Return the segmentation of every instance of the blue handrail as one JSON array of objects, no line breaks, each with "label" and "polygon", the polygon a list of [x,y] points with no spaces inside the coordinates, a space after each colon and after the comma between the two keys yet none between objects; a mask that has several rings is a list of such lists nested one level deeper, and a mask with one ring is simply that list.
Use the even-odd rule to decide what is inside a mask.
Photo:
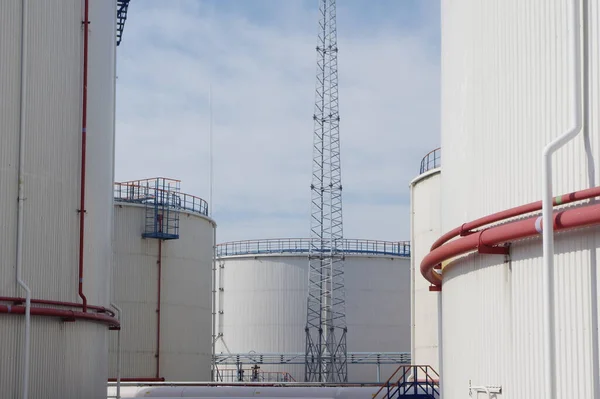
[{"label": "blue handrail", "polygon": [[[320,246],[312,245],[312,240],[307,238],[278,238],[274,239],[248,240],[222,243],[216,246],[217,257],[223,257],[241,255],[264,254],[293,253],[308,253]],[[407,241],[396,242],[360,239],[343,239],[341,243],[338,247],[348,254],[362,254],[410,257],[410,243]],[[323,252],[329,250],[329,248],[322,248]]]},{"label": "blue handrail", "polygon": [[[164,191],[152,185],[145,184],[149,179],[127,182],[120,182],[114,183],[114,198],[115,202],[137,203],[140,204],[153,203],[165,198]],[[208,205],[206,201],[199,197],[184,193],[178,192],[170,192],[168,200],[173,208],[179,210],[184,210],[208,216]]]}]

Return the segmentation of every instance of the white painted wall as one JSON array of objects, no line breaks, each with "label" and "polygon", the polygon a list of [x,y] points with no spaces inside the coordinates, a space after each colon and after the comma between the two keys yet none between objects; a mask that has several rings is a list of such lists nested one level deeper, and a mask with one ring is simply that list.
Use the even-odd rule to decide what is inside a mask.
[{"label": "white painted wall", "polygon": [[412,332],[412,364],[431,365],[437,372],[439,369],[438,354],[438,293],[429,291],[430,283],[421,275],[420,264],[424,257],[429,253],[431,245],[442,234],[441,225],[441,170],[440,168],[423,173],[411,182],[411,206],[413,214],[411,229],[411,243],[412,305],[411,309],[414,326]]},{"label": "white painted wall", "polygon": [[[33,298],[81,303],[77,294],[78,282],[79,222],[82,84],[83,2],[79,0],[44,1],[29,0],[28,27],[26,120],[25,124],[24,229],[23,277],[32,289]],[[112,231],[112,203],[114,120],[116,2],[112,0],[91,0],[89,45],[86,213],[84,259],[84,291],[90,305],[108,306]],[[108,330],[106,326],[87,322],[66,323],[56,319],[32,317],[30,397],[105,398],[107,372]],[[25,296],[15,283],[19,146],[22,1],[0,1],[0,221],[0,296]],[[0,350],[0,385],[6,397],[19,397],[21,387],[24,320],[22,316],[0,315],[0,335],[5,343]]]},{"label": "white painted wall", "polygon": [[[179,239],[163,241],[162,246],[160,377],[168,381],[209,381],[211,367],[212,261],[214,221],[197,213],[182,211],[180,216]],[[123,309],[122,336],[122,378],[156,378],[156,365],[155,360],[157,336],[158,239],[143,239],[145,210],[144,206],[129,203],[115,202],[115,246],[113,276],[114,301]],[[109,377],[116,378],[116,354],[117,342],[116,335],[110,339],[110,354]]]},{"label": "white painted wall", "polygon": [[[572,85],[570,67],[571,0],[541,1],[497,0],[493,1],[461,0],[443,0],[442,5],[442,147],[444,151],[442,190],[442,229],[446,231],[484,215],[541,199],[542,148],[551,140],[571,128],[574,122],[570,116]],[[473,254],[455,260],[453,267],[444,271],[443,296],[443,329],[444,358],[443,393],[445,399],[464,398],[468,393],[468,385],[502,385],[502,393],[498,398],[518,398],[549,397],[544,387],[544,353],[543,323],[541,238],[512,244],[510,263],[503,263],[502,256]],[[592,320],[597,314],[598,296],[592,285],[597,279],[597,259],[600,242],[596,228],[556,235],[555,255],[556,321],[557,398],[598,397],[598,331]],[[598,46],[599,42],[600,4],[590,0],[590,90],[591,94],[589,135],[592,153],[586,155],[583,134],[568,144],[553,157],[555,195],[598,185],[599,168],[598,101],[600,91]]]}]

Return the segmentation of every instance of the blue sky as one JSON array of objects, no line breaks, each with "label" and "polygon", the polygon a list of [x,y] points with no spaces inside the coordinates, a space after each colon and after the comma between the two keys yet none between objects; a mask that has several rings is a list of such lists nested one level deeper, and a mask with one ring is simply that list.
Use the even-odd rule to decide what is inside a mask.
[{"label": "blue sky", "polygon": [[[213,215],[218,225],[218,242],[252,238],[304,237],[309,235],[310,189],[318,7],[318,0],[132,0],[122,43],[118,50],[116,177],[118,181],[158,176],[182,179],[182,190],[209,200],[209,86],[213,91],[214,174]],[[344,233],[346,237],[391,240],[409,240],[409,181],[416,176],[422,156],[439,146],[439,0],[338,0],[338,29],[342,173],[344,192]]]}]

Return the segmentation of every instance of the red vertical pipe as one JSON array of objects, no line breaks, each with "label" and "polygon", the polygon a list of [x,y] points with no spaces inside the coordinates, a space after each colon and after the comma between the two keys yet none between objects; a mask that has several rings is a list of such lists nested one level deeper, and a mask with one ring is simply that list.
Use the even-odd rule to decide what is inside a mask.
[{"label": "red vertical pipe", "polygon": [[156,310],[157,314],[157,318],[156,355],[155,354],[156,362],[156,378],[160,378],[160,339],[161,317],[161,289],[162,267],[162,241],[160,238],[158,241],[158,255],[157,264],[158,268],[157,289],[157,306]]},{"label": "red vertical pipe", "polygon": [[79,272],[78,293],[83,302],[83,312],[87,312],[87,299],[83,292],[84,246],[85,208],[86,156],[87,102],[88,61],[88,41],[89,9],[89,0],[84,0],[84,14],[83,29],[84,35],[83,42],[83,84],[82,107],[82,138],[81,161],[81,177],[80,188],[81,186],[79,215],[80,219],[79,252]]}]

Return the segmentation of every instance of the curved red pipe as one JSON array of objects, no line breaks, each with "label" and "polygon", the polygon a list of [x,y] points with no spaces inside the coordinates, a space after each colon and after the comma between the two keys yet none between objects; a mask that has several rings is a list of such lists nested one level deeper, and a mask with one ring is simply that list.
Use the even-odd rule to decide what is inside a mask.
[{"label": "curved red pipe", "polygon": [[[441,286],[441,276],[434,272],[434,268],[438,267],[443,261],[474,251],[499,253],[497,246],[517,240],[540,235],[542,231],[541,216],[535,216],[523,220],[515,221],[503,225],[492,227],[476,232],[472,232],[467,236],[447,243],[434,249],[424,257],[420,267],[422,275],[431,283],[436,286]],[[557,212],[553,214],[554,231],[560,231],[600,224],[600,203]],[[571,194],[576,196],[580,192]]]},{"label": "curved red pipe", "polygon": [[[102,313],[84,312],[60,309],[50,308],[30,307],[30,314],[33,316],[43,316],[60,318],[64,321],[75,321],[79,320],[96,322],[104,324],[108,326],[112,329],[120,329],[120,322],[115,318]],[[25,306],[18,305],[14,306],[10,305],[0,305],[0,314],[25,314]]]},{"label": "curved red pipe", "polygon": [[[431,247],[432,251],[454,238],[460,236],[464,236],[472,233],[472,230],[487,225],[529,213],[542,210],[542,201],[537,201],[489,215],[464,224],[446,233],[433,243]],[[554,206],[561,205],[593,198],[600,196],[600,186],[566,194],[555,197],[553,201]]]},{"label": "curved red pipe", "polygon": [[79,215],[80,219],[79,244],[79,263],[78,267],[79,271],[78,293],[83,302],[83,312],[87,312],[87,299],[83,292],[84,247],[85,207],[86,162],[87,110],[87,92],[88,70],[88,40],[89,34],[88,30],[89,20],[89,0],[85,0],[84,5],[84,14],[83,29],[84,33],[83,46],[83,84],[82,107],[82,138],[81,161],[80,204]]}]

